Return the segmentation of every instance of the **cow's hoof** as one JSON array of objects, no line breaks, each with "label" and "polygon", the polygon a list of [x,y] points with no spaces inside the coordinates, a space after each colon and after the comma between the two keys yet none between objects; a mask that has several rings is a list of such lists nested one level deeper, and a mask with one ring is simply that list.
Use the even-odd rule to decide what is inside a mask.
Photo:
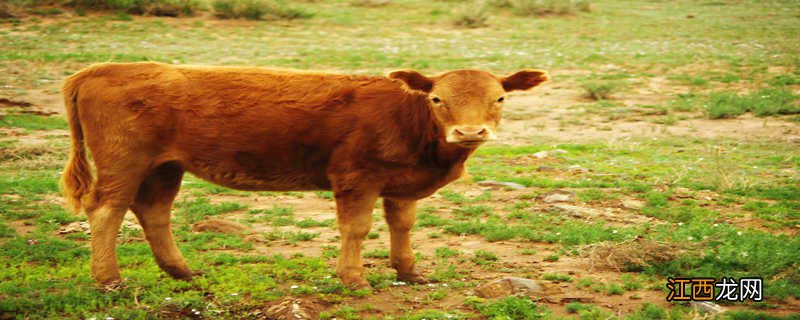
[{"label": "cow's hoof", "polygon": [[121,280],[115,280],[99,284],[101,290],[105,292],[117,292],[126,289],[127,287],[123,280],[119,279]]},{"label": "cow's hoof", "polygon": [[342,279],[343,284],[347,287],[353,290],[360,290],[364,289],[371,290],[372,288],[371,286],[366,280],[362,278],[363,279],[354,279],[348,280]]},{"label": "cow's hoof", "polygon": [[166,271],[171,277],[178,280],[191,281],[194,276],[199,276],[204,273],[202,271],[192,270],[184,267],[180,267],[162,266],[162,269]]},{"label": "cow's hoof", "polygon": [[407,274],[398,274],[397,276],[397,280],[400,281],[412,284],[425,284],[433,282],[420,274],[418,273],[409,273]]}]

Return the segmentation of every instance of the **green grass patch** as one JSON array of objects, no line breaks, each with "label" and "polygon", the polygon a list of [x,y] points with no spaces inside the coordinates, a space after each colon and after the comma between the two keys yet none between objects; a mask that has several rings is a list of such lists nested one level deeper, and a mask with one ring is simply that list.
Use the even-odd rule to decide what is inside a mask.
[{"label": "green grass patch", "polygon": [[174,204],[178,208],[176,216],[188,223],[192,223],[200,221],[209,216],[219,215],[225,213],[246,209],[248,207],[241,204],[230,202],[225,202],[217,204],[212,204],[208,198],[196,198],[191,200],[178,201]]},{"label": "green grass patch", "polygon": [[488,319],[498,320],[503,319],[520,320],[549,319],[549,313],[545,309],[540,307],[530,299],[526,297],[506,297],[495,300],[488,300],[478,299],[468,300],[467,303],[477,310],[480,314]]},{"label": "green grass patch", "polygon": [[292,20],[293,19],[305,19],[313,17],[313,13],[305,9],[299,7],[291,6],[284,1],[262,0],[212,0],[211,6],[216,17],[223,19],[269,20],[282,19]]},{"label": "green grass patch", "polygon": [[757,116],[769,116],[783,114],[793,114],[800,113],[800,106],[797,102],[798,97],[790,90],[782,88],[765,88],[745,95],[741,95],[730,91],[714,92],[710,94],[706,102],[706,110],[708,117],[713,119],[724,118],[733,118],[747,112],[751,112]]},{"label": "green grass patch", "polygon": [[28,130],[43,130],[66,129],[69,127],[65,119],[59,116],[42,116],[27,114],[8,114],[6,115],[0,116],[0,126],[7,127],[22,128]]}]

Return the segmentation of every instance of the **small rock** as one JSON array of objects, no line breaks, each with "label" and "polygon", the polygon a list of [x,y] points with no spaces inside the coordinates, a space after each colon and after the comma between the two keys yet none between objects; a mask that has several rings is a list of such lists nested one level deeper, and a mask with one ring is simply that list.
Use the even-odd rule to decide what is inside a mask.
[{"label": "small rock", "polygon": [[626,199],[621,201],[622,206],[625,208],[633,210],[638,210],[642,209],[645,205],[646,204],[642,201],[633,199]]},{"label": "small rock", "polygon": [[495,298],[521,294],[541,293],[544,289],[540,284],[533,280],[519,277],[505,277],[493,281],[484,283],[479,285],[475,288],[475,292],[478,297],[485,298]]},{"label": "small rock", "polygon": [[88,234],[89,232],[90,227],[88,222],[84,221],[76,221],[63,226],[58,230],[58,234],[66,234],[79,232],[83,232]]},{"label": "small rock", "polygon": [[320,304],[310,299],[304,298],[295,298],[289,297],[272,303],[265,311],[265,315],[267,319],[286,320],[317,319],[322,308]]},{"label": "small rock", "polygon": [[465,196],[468,197],[472,198],[480,196],[484,193],[484,191],[478,190],[469,190],[464,193]]},{"label": "small rock", "polygon": [[477,183],[481,186],[500,188],[510,188],[515,190],[519,190],[527,188],[525,186],[517,183],[511,182],[506,182],[491,180],[484,180]]},{"label": "small rock", "polygon": [[689,189],[684,187],[679,187],[674,190],[674,195],[678,198],[693,198],[692,193],[693,192]]},{"label": "small rock", "polygon": [[586,296],[573,296],[569,297],[564,297],[560,299],[562,303],[580,302],[581,303],[594,303],[595,301],[596,300],[592,297]]},{"label": "small rock", "polygon": [[535,170],[538,172],[550,172],[557,171],[557,169],[553,167],[549,166],[540,166]]},{"label": "small rock", "polygon": [[726,310],[725,308],[713,302],[707,301],[697,302],[699,301],[691,301],[690,304],[692,308],[702,313],[714,315],[717,315],[725,312]]},{"label": "small rock", "polygon": [[214,232],[230,234],[238,234],[243,232],[248,229],[243,225],[236,222],[229,221],[221,219],[212,218],[210,219],[204,220],[196,223],[192,225],[192,230],[198,232]]},{"label": "small rock", "polygon": [[545,158],[549,156],[549,152],[547,151],[538,151],[540,152],[533,153],[532,156],[536,158],[541,159]]},{"label": "small rock", "polygon": [[584,173],[589,171],[588,169],[584,168],[579,165],[573,165],[566,167],[571,171],[577,173]]},{"label": "small rock", "polygon": [[536,158],[541,159],[549,157],[553,155],[562,154],[567,154],[568,152],[562,149],[557,149],[553,150],[549,150],[549,151],[546,150],[540,151],[532,154],[530,155]]},{"label": "small rock", "polygon": [[596,209],[564,204],[553,204],[552,208],[565,214],[575,218],[580,218],[584,219],[589,218],[593,218],[604,215],[602,211]]},{"label": "small rock", "polygon": [[563,202],[573,202],[576,196],[574,192],[566,190],[556,189],[543,194],[537,196],[537,199],[541,200],[546,203]]},{"label": "small rock", "polygon": [[249,235],[244,238],[245,241],[253,243],[263,243],[270,242],[261,235],[251,234],[253,235]]}]

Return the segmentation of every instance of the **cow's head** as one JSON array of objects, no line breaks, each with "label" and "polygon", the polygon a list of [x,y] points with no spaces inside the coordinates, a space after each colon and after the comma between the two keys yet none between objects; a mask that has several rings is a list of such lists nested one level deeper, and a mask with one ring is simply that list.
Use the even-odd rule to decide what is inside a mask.
[{"label": "cow's head", "polygon": [[390,73],[389,78],[401,80],[408,90],[420,92],[426,94],[436,119],[444,130],[445,138],[448,143],[453,143],[465,148],[475,148],[488,140],[496,138],[495,132],[501,116],[502,107],[507,97],[507,92],[519,90],[527,90],[540,84],[548,79],[546,72],[535,70],[523,70],[505,77],[499,77],[487,72],[472,70],[460,70],[449,72],[433,77],[427,77],[414,70],[403,70]]}]

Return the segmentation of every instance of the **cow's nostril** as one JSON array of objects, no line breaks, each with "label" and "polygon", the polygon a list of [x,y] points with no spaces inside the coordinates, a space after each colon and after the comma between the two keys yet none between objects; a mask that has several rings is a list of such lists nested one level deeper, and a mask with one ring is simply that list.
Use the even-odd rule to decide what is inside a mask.
[{"label": "cow's nostril", "polygon": [[458,136],[463,136],[464,134],[463,132],[458,129],[454,129],[454,134]]},{"label": "cow's nostril", "polygon": [[484,136],[488,134],[488,131],[484,128],[480,130],[477,134],[480,136]]}]

